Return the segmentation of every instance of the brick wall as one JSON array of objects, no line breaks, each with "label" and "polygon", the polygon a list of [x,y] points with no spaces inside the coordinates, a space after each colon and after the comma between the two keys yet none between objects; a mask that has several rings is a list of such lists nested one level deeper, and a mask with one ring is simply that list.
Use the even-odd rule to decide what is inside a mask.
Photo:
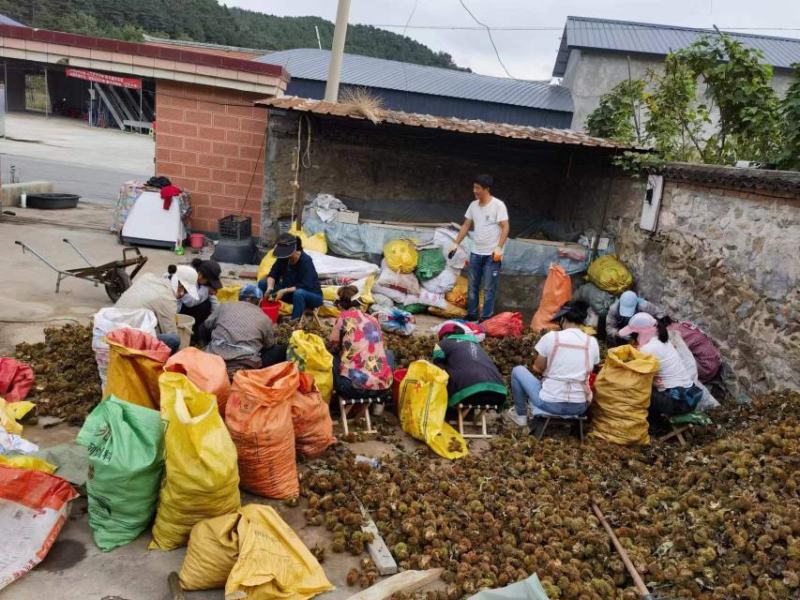
[{"label": "brick wall", "polygon": [[250,106],[258,94],[159,80],[156,85],[156,172],[192,194],[192,228],[201,231],[216,232],[218,218],[237,212],[245,205],[244,214],[253,218],[253,235],[260,233],[260,214],[264,172],[264,139],[267,120],[266,109]]}]

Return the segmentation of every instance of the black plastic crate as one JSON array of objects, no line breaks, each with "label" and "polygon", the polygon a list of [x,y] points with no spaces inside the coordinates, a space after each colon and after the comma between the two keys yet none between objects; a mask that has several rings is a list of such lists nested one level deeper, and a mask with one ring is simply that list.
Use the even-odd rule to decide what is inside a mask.
[{"label": "black plastic crate", "polygon": [[218,220],[218,231],[221,238],[243,240],[251,237],[252,226],[252,221],[251,217],[243,217],[235,215],[229,215]]}]

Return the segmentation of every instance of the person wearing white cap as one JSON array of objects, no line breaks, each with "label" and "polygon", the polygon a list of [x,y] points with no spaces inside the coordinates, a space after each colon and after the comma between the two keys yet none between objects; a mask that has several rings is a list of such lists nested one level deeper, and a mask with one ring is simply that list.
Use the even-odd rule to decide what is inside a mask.
[{"label": "person wearing white cap", "polygon": [[178,300],[187,294],[194,299],[198,299],[197,278],[197,272],[192,267],[185,265],[169,265],[167,277],[160,277],[151,273],[145,273],[136,278],[131,286],[122,295],[116,303],[117,308],[146,309],[153,311],[158,322],[159,333],[157,337],[168,346],[173,352],[177,351],[180,341],[177,328],[176,318],[178,311]]},{"label": "person wearing white cap", "polygon": [[658,307],[652,303],[639,296],[635,292],[628,290],[623,293],[610,307],[606,316],[606,337],[609,346],[616,346],[628,343],[624,335],[621,335],[620,330],[626,326],[631,317],[638,313],[645,312],[657,318],[662,316]]},{"label": "person wearing white cap", "polygon": [[654,388],[649,406],[651,415],[673,416],[692,412],[702,398],[703,392],[693,381],[692,375],[685,367],[678,352],[669,340],[669,333],[665,321],[658,321],[649,313],[641,312],[632,316],[628,324],[620,332],[621,336],[634,338],[635,344],[640,351],[655,356],[659,364],[659,369],[654,381]]}]

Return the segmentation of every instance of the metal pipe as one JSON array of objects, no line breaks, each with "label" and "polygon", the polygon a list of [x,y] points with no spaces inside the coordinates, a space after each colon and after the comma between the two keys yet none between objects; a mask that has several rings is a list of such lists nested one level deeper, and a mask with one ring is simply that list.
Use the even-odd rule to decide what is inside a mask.
[{"label": "metal pipe", "polygon": [[343,56],[351,1],[349,0],[339,0],[338,5],[328,76],[325,93],[325,101],[334,103],[338,101],[338,96]]},{"label": "metal pipe", "polygon": [[96,266],[84,255],[82,251],[78,248],[67,238],[63,238],[62,241],[69,245],[74,249],[77,254],[79,254],[90,267]]}]

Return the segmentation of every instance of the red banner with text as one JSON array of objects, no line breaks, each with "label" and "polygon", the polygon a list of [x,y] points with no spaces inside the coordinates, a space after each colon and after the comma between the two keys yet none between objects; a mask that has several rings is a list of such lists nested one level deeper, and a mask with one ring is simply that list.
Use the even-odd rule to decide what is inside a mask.
[{"label": "red banner with text", "polygon": [[99,83],[139,90],[142,88],[142,79],[136,78],[113,75],[103,73],[67,68],[66,71],[66,76]]}]

